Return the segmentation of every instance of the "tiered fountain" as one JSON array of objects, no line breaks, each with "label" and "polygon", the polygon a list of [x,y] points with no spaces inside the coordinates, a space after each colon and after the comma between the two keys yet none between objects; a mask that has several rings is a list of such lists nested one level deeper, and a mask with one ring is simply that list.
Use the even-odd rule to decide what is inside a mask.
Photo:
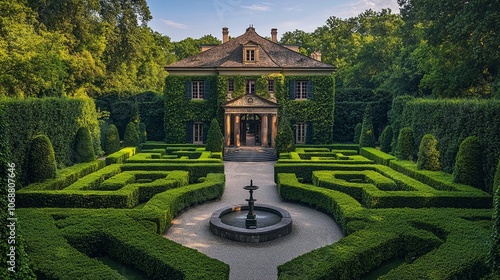
[{"label": "tiered fountain", "polygon": [[225,207],[214,212],[210,220],[210,228],[213,233],[228,239],[242,242],[257,243],[268,241],[284,236],[290,233],[292,229],[292,220],[290,214],[285,210],[278,207],[267,205],[254,205],[253,191],[257,190],[259,187],[254,185],[251,179],[250,185],[242,188],[250,192],[250,198],[246,199],[248,205],[244,204],[230,207]]}]

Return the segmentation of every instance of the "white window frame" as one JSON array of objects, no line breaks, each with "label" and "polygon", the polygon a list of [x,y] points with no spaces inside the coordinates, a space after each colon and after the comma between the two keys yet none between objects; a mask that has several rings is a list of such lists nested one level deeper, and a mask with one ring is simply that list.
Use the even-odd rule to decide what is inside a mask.
[{"label": "white window frame", "polygon": [[203,123],[201,122],[196,122],[194,123],[193,124],[193,143],[196,144],[203,144]]},{"label": "white window frame", "polygon": [[256,81],[254,80],[246,80],[245,83],[245,94],[255,94],[256,86]]},{"label": "white window frame", "polygon": [[306,143],[307,135],[307,123],[299,122],[295,124],[295,139],[297,144],[304,144]]},{"label": "white window frame", "polygon": [[275,92],[275,80],[271,79],[269,80],[268,81],[268,92],[273,93]]},{"label": "white window frame", "polygon": [[307,100],[308,98],[308,81],[304,80],[299,80],[301,81],[296,81],[295,88],[295,99],[302,100]]},{"label": "white window frame", "polygon": [[234,81],[233,79],[229,79],[228,82],[228,92],[232,92],[230,93],[234,92]]},{"label": "white window frame", "polygon": [[192,99],[204,99],[204,81],[192,81]]}]

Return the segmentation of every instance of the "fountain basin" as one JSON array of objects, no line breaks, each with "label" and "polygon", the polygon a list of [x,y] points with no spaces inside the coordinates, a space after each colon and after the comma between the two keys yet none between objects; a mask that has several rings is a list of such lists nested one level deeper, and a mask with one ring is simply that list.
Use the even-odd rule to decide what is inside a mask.
[{"label": "fountain basin", "polygon": [[210,219],[210,228],[213,233],[219,236],[236,241],[250,243],[259,243],[269,241],[286,235],[290,233],[292,229],[292,219],[288,211],[281,208],[269,205],[260,204],[256,204],[253,209],[257,215],[257,228],[248,230],[245,226],[245,219],[249,209],[249,205],[240,205],[225,207],[218,210],[213,213]]}]

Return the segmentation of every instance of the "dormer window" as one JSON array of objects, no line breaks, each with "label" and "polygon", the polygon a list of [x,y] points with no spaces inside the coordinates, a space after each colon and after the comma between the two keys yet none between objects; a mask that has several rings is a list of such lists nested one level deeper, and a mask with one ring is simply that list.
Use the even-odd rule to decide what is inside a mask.
[{"label": "dormer window", "polygon": [[243,63],[254,63],[258,61],[259,54],[258,51],[258,45],[250,41],[250,42],[247,43],[243,45]]}]

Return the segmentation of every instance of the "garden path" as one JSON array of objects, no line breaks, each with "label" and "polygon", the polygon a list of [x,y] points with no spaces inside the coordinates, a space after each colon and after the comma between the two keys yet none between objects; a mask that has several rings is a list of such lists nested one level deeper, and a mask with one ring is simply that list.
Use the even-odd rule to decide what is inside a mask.
[{"label": "garden path", "polygon": [[[277,266],[312,250],[338,241],[343,235],[340,228],[330,216],[318,211],[299,204],[282,202],[278,194],[276,185],[274,181],[274,162],[225,162],[226,187],[223,195],[220,200],[210,202],[190,208],[173,220],[172,224],[164,236],[169,239],[188,247],[193,248],[211,257],[227,263],[230,267],[230,279],[239,280],[256,280],[277,279]],[[251,179],[260,188],[253,193],[258,203],[274,205],[289,211],[293,221],[293,228],[292,233],[286,236],[272,241],[256,244],[241,243],[228,240],[212,234],[209,228],[209,220],[213,212],[225,206],[243,204],[249,193],[241,188],[249,184]]]}]

